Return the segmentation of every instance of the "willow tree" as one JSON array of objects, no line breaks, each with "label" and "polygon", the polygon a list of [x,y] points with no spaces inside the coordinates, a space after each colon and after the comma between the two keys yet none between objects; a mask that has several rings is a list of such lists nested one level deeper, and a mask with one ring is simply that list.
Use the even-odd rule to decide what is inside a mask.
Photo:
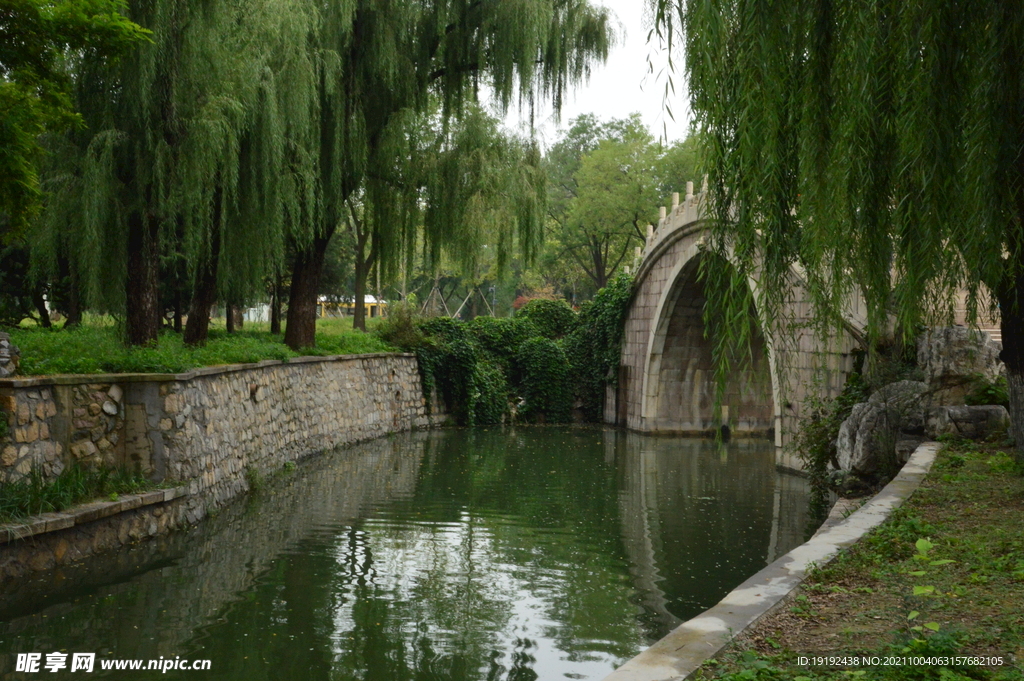
[{"label": "willow tree", "polygon": [[38,0],[9,0],[0,5],[0,213],[3,217],[6,231],[20,232],[38,210],[41,197],[36,166],[42,154],[38,138],[46,131],[61,130],[81,123],[75,114],[71,95],[72,83],[67,67],[77,58],[105,60],[120,55],[146,38],[146,32],[121,15],[122,0],[64,0],[53,2]]},{"label": "willow tree", "polygon": [[[321,71],[316,109],[319,117],[316,165],[317,212],[308,225],[294,232],[295,253],[285,341],[295,349],[315,343],[316,289],[327,245],[345,216],[347,199],[362,188],[381,238],[379,256],[384,264],[395,262],[417,210],[415,186],[401,180],[409,159],[406,135],[418,115],[428,111],[435,99],[440,102],[442,120],[457,120],[467,104],[477,100],[481,85],[488,84],[500,106],[509,107],[517,96],[525,103],[549,98],[557,110],[567,89],[587,77],[591,63],[606,57],[611,36],[607,11],[593,6],[586,0],[528,0],[506,1],[354,0],[331,8],[316,36]],[[455,244],[460,237],[457,231],[428,230],[428,240]]]},{"label": "willow tree", "polygon": [[[683,44],[691,108],[706,142],[704,151],[715,213],[715,246],[732,245],[741,270],[760,269],[760,307],[768,319],[780,318],[791,266],[804,269],[819,321],[838,331],[842,306],[858,289],[867,300],[870,337],[879,338],[893,326],[908,338],[920,322],[950,319],[958,291],[967,289],[970,321],[975,322],[988,290],[1000,313],[1017,459],[1024,462],[1024,5],[1015,2],[944,0],[877,0],[872,2],[788,1],[767,4],[749,0],[651,0],[661,37]],[[720,304],[737,288],[724,285],[715,296]]]},{"label": "willow tree", "polygon": [[[51,260],[70,257],[93,306],[124,315],[127,342],[138,345],[156,340],[162,317],[159,281],[161,258],[178,253],[190,263],[198,293],[204,294],[211,270],[221,289],[244,290],[262,277],[281,242],[281,203],[278,199],[283,155],[273,62],[276,36],[294,19],[297,3],[286,0],[132,0],[125,8],[129,19],[151,30],[151,42],[134,50],[113,67],[85,57],[75,66],[75,103],[86,125],[52,144],[61,164],[49,178],[52,195],[37,243],[50,245]],[[189,319],[205,323],[207,306]]]}]

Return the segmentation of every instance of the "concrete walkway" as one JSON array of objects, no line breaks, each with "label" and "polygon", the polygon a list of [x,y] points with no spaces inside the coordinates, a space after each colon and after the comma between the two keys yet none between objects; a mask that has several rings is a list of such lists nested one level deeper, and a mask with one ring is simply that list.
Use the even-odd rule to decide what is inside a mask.
[{"label": "concrete walkway", "polygon": [[811,567],[825,565],[843,549],[850,546],[880,524],[916,490],[929,470],[941,445],[933,441],[920,445],[895,479],[872,499],[846,518],[836,518],[834,514],[810,540],[777,560],[740,585],[715,606],[685,623],[606,677],[604,681],[680,681],[687,678],[706,660],[716,655],[735,637],[767,613],[801,584]]}]

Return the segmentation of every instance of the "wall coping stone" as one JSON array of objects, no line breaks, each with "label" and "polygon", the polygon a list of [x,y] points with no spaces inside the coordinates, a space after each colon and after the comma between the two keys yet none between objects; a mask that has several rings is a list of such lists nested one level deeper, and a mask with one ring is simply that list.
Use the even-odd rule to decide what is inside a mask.
[{"label": "wall coping stone", "polygon": [[61,512],[43,514],[29,517],[20,522],[0,525],[0,544],[5,544],[16,540],[69,528],[146,506],[162,503],[187,495],[187,487],[175,487],[134,494],[123,495],[116,501],[95,501],[79,505]]},{"label": "wall coping stone", "polygon": [[281,360],[263,360],[254,363],[232,364],[197,368],[181,373],[131,373],[109,374],[64,374],[0,379],[0,388],[23,388],[54,385],[75,385],[83,383],[127,383],[150,382],[190,381],[196,378],[269,367],[320,362],[327,363],[353,361],[386,357],[415,357],[415,353],[366,353],[364,354],[317,356],[305,356]]},{"label": "wall coping stone", "polygon": [[[809,541],[794,549],[745,581],[710,609],[684,623],[606,677],[603,681],[682,681],[689,678],[707,660],[718,654],[737,636],[778,606],[802,583],[813,566],[821,567],[883,522],[913,494],[928,473],[940,447],[935,441],[920,444],[897,476],[871,500],[844,518],[836,518],[835,512]],[[851,509],[851,505],[843,505],[838,515]]]}]

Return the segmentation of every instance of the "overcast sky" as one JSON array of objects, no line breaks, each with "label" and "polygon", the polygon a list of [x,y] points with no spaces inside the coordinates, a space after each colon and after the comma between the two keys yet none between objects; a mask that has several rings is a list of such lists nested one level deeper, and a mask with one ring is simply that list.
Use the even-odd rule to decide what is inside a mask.
[{"label": "overcast sky", "polygon": [[[620,41],[611,51],[607,63],[595,69],[588,84],[569,94],[564,105],[560,122],[556,122],[548,109],[538,112],[537,121],[538,132],[545,148],[557,139],[559,129],[564,128],[573,117],[586,113],[594,113],[604,120],[624,117],[638,111],[657,138],[666,133],[669,141],[681,139],[686,135],[688,120],[685,91],[681,88],[680,75],[675,76],[676,93],[670,99],[675,120],[669,117],[663,106],[666,81],[667,57],[659,50],[656,36],[650,46],[646,40],[649,27],[644,25],[644,0],[595,0],[611,9],[621,26],[618,30]],[[518,127],[524,125],[514,110],[505,121],[510,127]],[[648,54],[654,65],[653,73],[649,72]]]}]

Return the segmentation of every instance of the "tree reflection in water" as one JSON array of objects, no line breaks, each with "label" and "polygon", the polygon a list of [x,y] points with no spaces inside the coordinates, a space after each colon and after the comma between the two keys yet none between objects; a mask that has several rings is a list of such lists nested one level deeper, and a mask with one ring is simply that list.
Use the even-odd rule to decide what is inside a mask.
[{"label": "tree reflection in water", "polygon": [[[56,575],[8,586],[3,597],[0,652],[98,651],[117,658],[211,658],[213,668],[203,678],[254,681],[265,679],[503,681],[601,677],[678,623],[711,605],[773,557],[804,539],[807,491],[801,480],[777,474],[769,442],[733,442],[723,451],[707,441],[644,437],[610,430],[559,428],[449,430],[396,436],[310,459],[248,501],[233,505],[196,530],[160,539]],[[0,655],[0,673],[12,671],[14,656]]]}]

